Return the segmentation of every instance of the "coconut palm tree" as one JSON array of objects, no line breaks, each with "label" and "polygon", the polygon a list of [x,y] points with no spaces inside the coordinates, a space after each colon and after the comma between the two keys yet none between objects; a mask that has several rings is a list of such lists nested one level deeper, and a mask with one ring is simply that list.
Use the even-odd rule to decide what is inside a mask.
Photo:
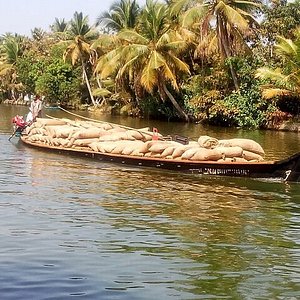
[{"label": "coconut palm tree", "polygon": [[[228,59],[236,55],[238,51],[242,47],[248,48],[245,39],[249,33],[253,23],[258,24],[251,13],[260,8],[260,6],[257,2],[246,0],[234,0],[230,1],[224,0],[172,0],[171,10],[174,12],[184,11],[182,22],[184,26],[189,26],[200,23],[200,46],[204,44],[206,50],[213,50],[217,49],[223,59]],[[236,73],[229,59],[229,64],[230,70],[235,87],[237,90],[239,87]],[[197,49],[200,50],[201,46]]]},{"label": "coconut palm tree", "polygon": [[96,22],[96,26],[101,26],[104,30],[107,29],[108,31],[117,32],[124,29],[134,28],[137,22],[138,17],[140,13],[140,9],[138,3],[134,0],[120,0],[119,2],[115,2],[110,8],[109,11],[105,12],[98,16]]},{"label": "coconut palm tree", "polygon": [[57,33],[63,33],[67,31],[68,27],[68,22],[66,22],[64,18],[62,19],[55,18],[55,21],[54,22],[50,27],[52,31],[52,32]]},{"label": "coconut palm tree", "polygon": [[147,2],[136,30],[124,29],[119,32],[117,36],[123,40],[123,45],[118,48],[111,51],[102,57],[99,61],[96,70],[104,78],[115,75],[117,82],[127,77],[133,83],[136,95],[138,95],[141,88],[150,93],[158,92],[162,101],[169,99],[177,111],[179,115],[188,121],[189,117],[174,98],[170,89],[172,87],[173,91],[179,91],[177,76],[181,73],[189,74],[189,68],[187,64],[180,59],[180,54],[185,50],[187,45],[180,35],[170,28],[168,24],[168,17],[167,6],[161,3],[150,1]]},{"label": "coconut palm tree", "polygon": [[69,26],[69,23],[64,20],[66,19],[61,19],[55,18],[54,24],[50,25],[51,32],[54,34],[52,36],[56,38],[59,42],[61,40],[65,40],[67,39],[67,35]]},{"label": "coconut palm tree", "polygon": [[80,62],[82,67],[82,74],[89,92],[90,97],[93,105],[96,105],[92,92],[87,71],[88,67],[90,67],[90,60],[95,52],[91,48],[90,42],[95,39],[98,35],[88,23],[88,17],[86,16],[84,17],[82,13],[75,12],[73,18],[70,22],[70,27],[68,31],[70,38],[72,41],[65,51],[63,57],[65,61],[70,60],[73,66],[78,62]]},{"label": "coconut palm tree", "polygon": [[46,38],[47,33],[41,28],[39,28],[35,27],[32,31],[31,29],[31,33],[33,40],[37,41],[41,41]]},{"label": "coconut palm tree", "polygon": [[2,37],[2,41],[0,49],[1,49],[0,66],[0,75],[1,85],[6,87],[6,90],[10,91],[11,98],[15,99],[16,97],[15,92],[23,86],[18,82],[17,78],[16,65],[18,58],[22,55],[24,48],[23,41],[24,43],[24,37],[17,35],[7,34]]},{"label": "coconut palm tree", "polygon": [[281,58],[283,62],[285,67],[283,69],[277,68],[278,69],[273,69],[266,67],[259,68],[256,73],[256,77],[267,80],[272,82],[271,84],[263,85],[263,97],[267,99],[273,98],[277,96],[292,96],[300,98],[300,27],[295,32],[296,37],[294,41],[287,39],[282,36],[278,37],[278,43],[275,47],[275,51]]}]

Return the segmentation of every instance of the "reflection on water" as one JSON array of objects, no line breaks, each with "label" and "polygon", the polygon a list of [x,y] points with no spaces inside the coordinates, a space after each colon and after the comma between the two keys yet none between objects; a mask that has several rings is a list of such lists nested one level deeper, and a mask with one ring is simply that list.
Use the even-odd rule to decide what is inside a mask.
[{"label": "reflection on water", "polygon": [[[15,140],[11,144],[7,140],[10,131],[0,129],[1,150],[0,155],[0,235],[1,239],[0,260],[0,299],[67,299],[75,296],[86,299],[288,299],[298,299],[300,279],[300,249],[299,185],[240,178],[228,178],[182,174],[149,169],[140,169],[49,153],[24,147]],[[287,139],[283,133],[281,143],[278,137],[278,145],[288,152],[287,142],[295,143],[293,134]],[[253,134],[268,136],[270,142],[274,138],[273,133],[258,133]],[[275,149],[271,149],[276,157],[281,154]],[[231,133],[220,130],[224,136]]]}]

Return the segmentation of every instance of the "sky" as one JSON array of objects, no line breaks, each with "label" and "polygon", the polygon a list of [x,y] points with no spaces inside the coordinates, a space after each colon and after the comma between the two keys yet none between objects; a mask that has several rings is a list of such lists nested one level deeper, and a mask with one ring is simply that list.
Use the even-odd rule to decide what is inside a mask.
[{"label": "sky", "polygon": [[[95,23],[97,17],[103,12],[108,11],[110,6],[116,1],[114,0],[0,0],[0,35],[10,32],[24,35],[31,36],[31,30],[36,27],[49,31],[49,26],[53,24],[56,18],[68,21],[72,18],[75,11],[80,12],[89,17],[89,24],[92,25]],[[137,3],[144,3],[142,0]]]}]

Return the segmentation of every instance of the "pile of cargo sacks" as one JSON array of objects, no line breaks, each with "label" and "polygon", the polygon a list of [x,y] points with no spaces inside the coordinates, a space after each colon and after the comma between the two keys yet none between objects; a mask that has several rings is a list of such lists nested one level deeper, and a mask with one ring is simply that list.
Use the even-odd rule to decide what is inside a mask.
[{"label": "pile of cargo sacks", "polygon": [[235,138],[226,140],[220,140],[207,136],[200,136],[197,141],[190,141],[187,139],[180,140],[170,136],[165,137],[158,133],[157,130],[152,131],[148,128],[134,129],[119,125],[103,122],[62,119],[58,119],[39,118],[31,126],[27,127],[24,133],[23,138],[32,144],[42,144],[46,146],[73,149],[84,151],[91,151],[110,154],[143,157],[149,157],[180,160],[201,161],[236,162],[263,161],[264,149],[256,142],[250,139]]}]

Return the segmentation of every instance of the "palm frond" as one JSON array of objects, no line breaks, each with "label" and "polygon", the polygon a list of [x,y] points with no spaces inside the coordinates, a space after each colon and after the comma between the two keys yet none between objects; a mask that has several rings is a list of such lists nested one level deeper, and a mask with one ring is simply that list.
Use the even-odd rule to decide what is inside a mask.
[{"label": "palm frond", "polygon": [[165,64],[165,60],[163,56],[158,52],[153,50],[149,58],[149,68],[158,69]]},{"label": "palm frond", "polygon": [[118,34],[118,37],[127,41],[130,42],[138,44],[148,44],[149,42],[149,40],[142,35],[135,31],[136,30],[123,29],[125,30],[121,30]]},{"label": "palm frond", "polygon": [[283,76],[281,69],[276,69],[274,70],[267,67],[262,67],[257,70],[255,75],[257,78],[268,79],[280,83],[284,80],[285,76],[284,74]]},{"label": "palm frond", "polygon": [[97,64],[95,68],[95,72],[100,74],[101,79],[105,79],[117,72],[120,66],[121,60],[121,52],[116,49],[115,49],[104,55],[99,59]]},{"label": "palm frond", "polygon": [[201,20],[204,15],[206,14],[207,10],[207,6],[205,5],[198,5],[196,6],[191,8],[184,13],[182,19],[182,23],[184,27],[188,27],[192,25],[194,23]]},{"label": "palm frond", "polygon": [[170,15],[173,16],[179,15],[183,11],[185,11],[188,6],[190,2],[189,0],[175,0],[171,2],[170,9]]},{"label": "palm frond", "polygon": [[248,29],[249,26],[248,23],[244,17],[233,8],[229,5],[225,4],[223,1],[219,1],[217,5],[216,4],[216,9],[217,13],[219,10],[225,16],[227,20],[232,26],[236,26],[237,27],[244,32]]},{"label": "palm frond", "polygon": [[278,37],[279,42],[280,43],[276,44],[276,49],[278,54],[284,55],[287,56],[297,56],[298,51],[299,51],[298,47],[292,40],[284,38],[285,37],[279,36]]},{"label": "palm frond", "polygon": [[176,68],[177,69],[182,72],[186,74],[190,74],[190,70],[188,64],[187,64],[176,56],[171,54],[170,53],[169,58],[172,62],[172,63]]},{"label": "palm frond", "polygon": [[271,88],[265,87],[267,88],[262,87],[263,89],[262,95],[264,99],[271,99],[277,97],[285,96],[289,96],[293,94],[290,90],[283,89],[277,88]]},{"label": "palm frond", "polygon": [[178,90],[179,89],[177,84],[176,77],[175,75],[167,64],[165,64],[163,68],[164,72],[164,77],[169,81],[170,81],[171,84],[175,90]]},{"label": "palm frond", "polygon": [[154,88],[157,84],[157,81],[158,79],[156,70],[151,67],[150,64],[146,64],[142,71],[142,73],[140,81],[141,84],[145,89],[147,91],[150,93],[152,93]]},{"label": "palm frond", "polygon": [[94,89],[93,92],[93,96],[98,97],[106,97],[112,94],[108,89],[104,88],[96,88],[98,89]]}]

